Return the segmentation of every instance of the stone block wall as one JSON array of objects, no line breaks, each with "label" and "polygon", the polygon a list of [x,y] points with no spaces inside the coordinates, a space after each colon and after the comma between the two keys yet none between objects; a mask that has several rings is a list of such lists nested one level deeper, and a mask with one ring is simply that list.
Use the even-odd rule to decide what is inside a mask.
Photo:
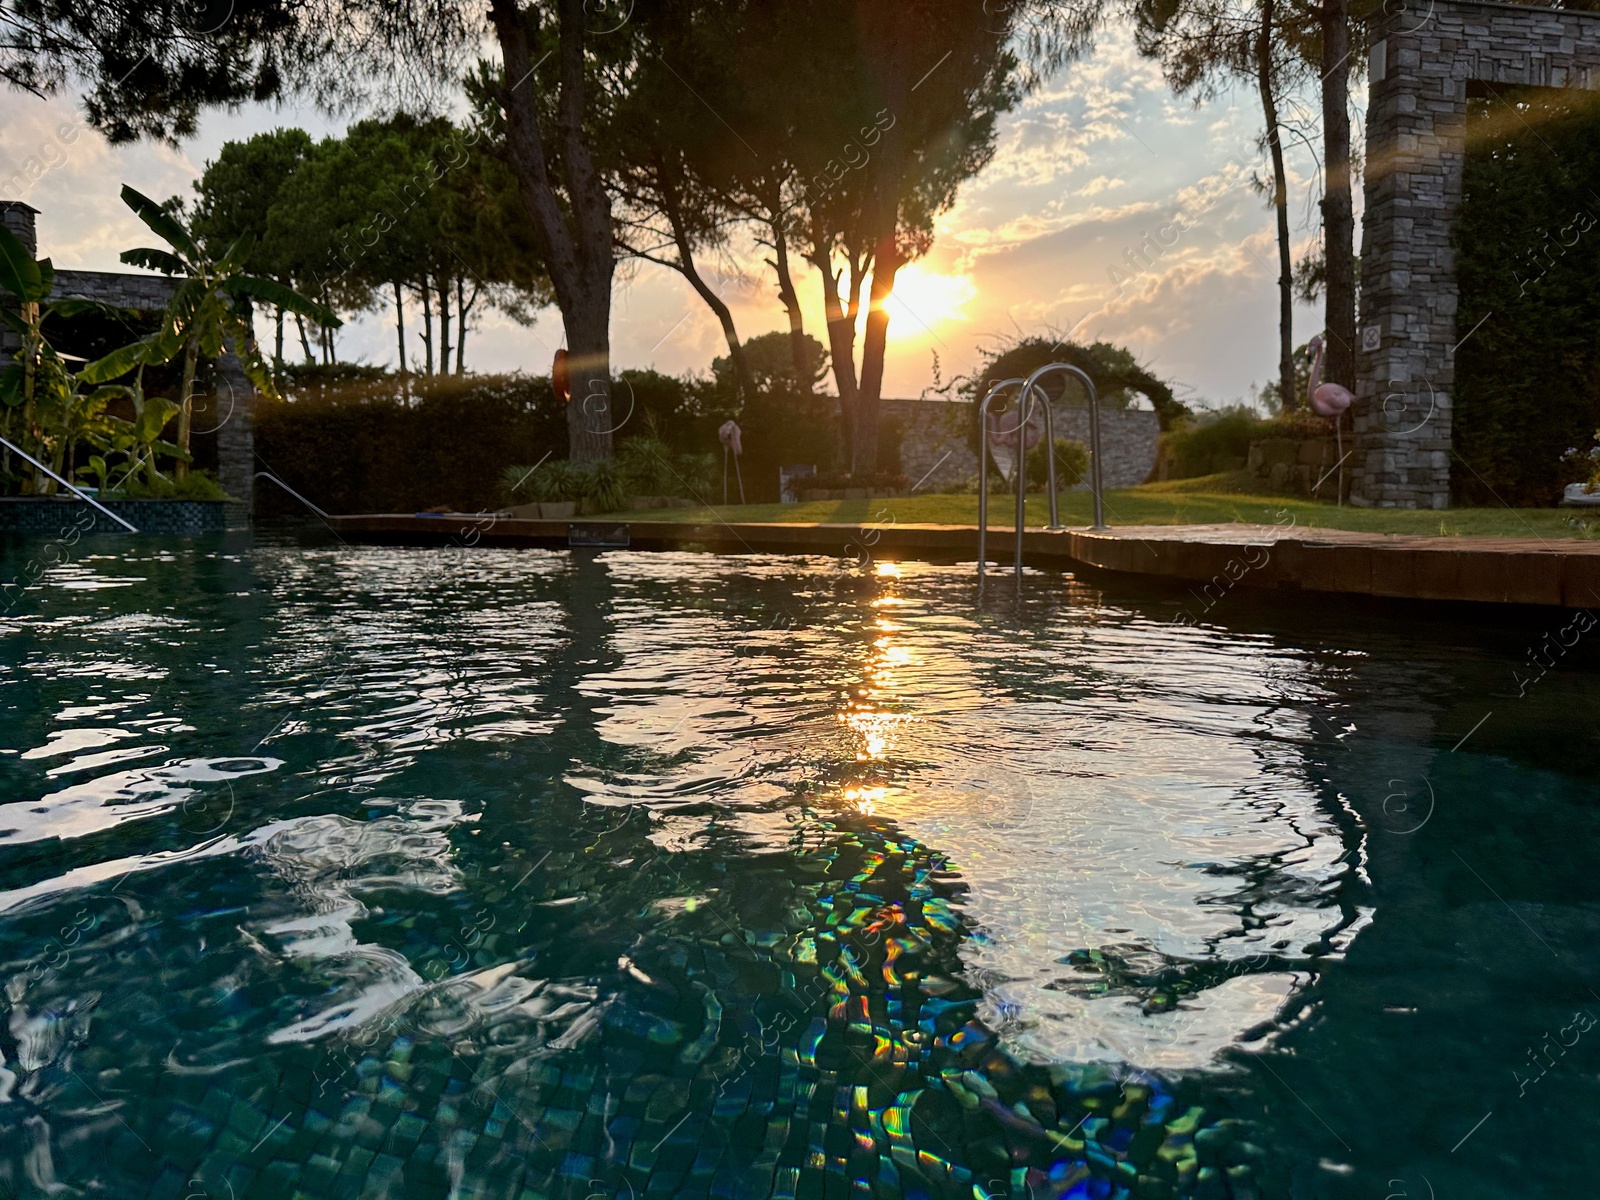
[{"label": "stone block wall", "polygon": [[[911,485],[921,484],[919,491],[935,491],[961,486],[975,479],[978,473],[977,455],[967,440],[972,421],[971,405],[960,401],[887,399],[881,401],[881,419],[899,423],[904,431],[901,446],[902,470]],[[1137,486],[1147,480],[1155,467],[1159,446],[1159,418],[1152,410],[1103,410],[1101,414],[1103,484],[1107,489]],[[1052,409],[1056,436],[1089,445],[1089,412],[1086,406],[1058,404]]]},{"label": "stone block wall", "polygon": [[1453,220],[1461,199],[1469,86],[1475,81],[1555,87],[1600,88],[1600,13],[1551,9],[1481,0],[1432,0],[1425,5],[1384,5],[1371,30],[1356,404],[1353,408],[1352,503],[1381,507],[1445,508],[1449,502],[1455,348],[1475,331],[1457,327],[1458,293],[1450,238]]}]

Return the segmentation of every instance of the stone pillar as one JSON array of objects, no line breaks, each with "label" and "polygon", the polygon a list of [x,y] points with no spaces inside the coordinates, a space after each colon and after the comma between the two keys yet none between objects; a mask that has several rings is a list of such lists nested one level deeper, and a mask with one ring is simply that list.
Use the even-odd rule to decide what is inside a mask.
[{"label": "stone pillar", "polygon": [[37,258],[37,244],[35,214],[39,211],[21,201],[0,200],[0,223],[23,243],[30,255]]},{"label": "stone pillar", "polygon": [[[37,246],[35,216],[37,210],[20,201],[0,201],[0,224],[20,240],[31,256],[37,257]],[[5,321],[0,321],[0,370],[10,364],[13,355],[21,349],[22,342],[20,336]],[[16,312],[14,299],[8,297],[4,301]]]},{"label": "stone pillar", "polygon": [[216,361],[216,398],[218,481],[225,492],[242,501],[253,511],[253,479],[256,470],[253,437],[253,416],[256,392],[244,373],[238,358],[230,352],[226,352]]},{"label": "stone pillar", "polygon": [[1400,9],[1395,16],[1381,16],[1374,29],[1370,59],[1357,389],[1353,415],[1355,439],[1351,501],[1357,505],[1412,508],[1447,508],[1449,500],[1453,365],[1457,295],[1450,237],[1452,216],[1460,201],[1465,125],[1465,80],[1453,77],[1452,67],[1460,38],[1440,34],[1439,21]]},{"label": "stone pillar", "polygon": [[[1600,13],[1478,0],[1398,0],[1384,4],[1371,25],[1358,356],[1351,503],[1369,506],[1439,508],[1448,506],[1452,440],[1455,349],[1476,331],[1457,325],[1458,295],[1450,233],[1462,192],[1468,89],[1473,82],[1600,89]],[[1541,231],[1530,231],[1530,249]]]}]

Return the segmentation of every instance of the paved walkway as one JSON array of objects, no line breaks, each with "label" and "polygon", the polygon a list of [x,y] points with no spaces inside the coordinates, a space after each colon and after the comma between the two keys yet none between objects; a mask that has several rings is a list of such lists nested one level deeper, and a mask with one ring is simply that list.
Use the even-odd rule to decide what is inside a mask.
[{"label": "paved walkway", "polygon": [[[1087,567],[1198,584],[1203,594],[1223,593],[1237,586],[1419,599],[1600,608],[1600,540],[1413,536],[1264,525],[1230,525],[1130,526],[1106,530],[1026,531],[1023,560],[1039,566]],[[625,526],[599,517],[570,523],[596,531],[627,529],[628,544],[641,549],[700,549],[733,552],[771,551],[881,557],[886,553],[960,561],[976,557],[976,527],[959,525],[634,522]],[[335,530],[347,540],[407,544],[568,546],[569,522],[449,514],[441,516],[369,515],[331,518]],[[1011,563],[1015,535],[1007,527],[991,527],[988,550],[991,562]]]}]

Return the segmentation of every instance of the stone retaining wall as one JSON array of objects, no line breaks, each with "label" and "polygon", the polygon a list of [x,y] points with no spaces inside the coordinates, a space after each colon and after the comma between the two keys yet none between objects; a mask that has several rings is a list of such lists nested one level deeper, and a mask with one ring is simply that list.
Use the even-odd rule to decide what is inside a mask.
[{"label": "stone retaining wall", "polygon": [[[1333,499],[1339,484],[1339,444],[1334,437],[1309,439],[1266,439],[1250,443],[1246,469],[1262,482],[1274,488],[1289,489],[1314,498]],[[1346,499],[1348,498],[1349,470],[1345,474]]]},{"label": "stone retaining wall", "polygon": [[[969,403],[930,400],[888,399],[881,400],[881,419],[902,425],[901,472],[917,491],[940,491],[972,483],[978,474],[977,454],[967,441],[973,418]],[[1105,410],[1101,412],[1103,479],[1105,488],[1134,487],[1148,480],[1155,466],[1159,447],[1159,418],[1153,410]],[[1052,410],[1056,436],[1089,445],[1089,412],[1086,406],[1058,404]],[[1087,481],[1078,487],[1086,491]]]}]

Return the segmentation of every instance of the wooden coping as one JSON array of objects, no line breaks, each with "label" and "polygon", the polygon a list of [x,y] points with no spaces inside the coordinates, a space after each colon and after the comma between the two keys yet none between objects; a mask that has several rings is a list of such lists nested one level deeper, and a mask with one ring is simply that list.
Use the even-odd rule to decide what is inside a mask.
[{"label": "wooden coping", "polygon": [[[1101,570],[1197,584],[1203,597],[1240,587],[1285,589],[1409,599],[1600,608],[1600,542],[1572,539],[1409,536],[1278,526],[1233,524],[1202,526],[1127,526],[1105,530],[1025,531],[1023,561],[1034,565]],[[631,548],[802,553],[854,558],[895,556],[971,562],[976,558],[976,526],[923,524],[865,524],[707,523],[655,520],[626,522]],[[623,525],[599,517],[556,522],[485,514],[404,515],[333,516],[329,525],[347,541],[419,545],[568,547],[569,526],[602,527]],[[988,551],[991,561],[1011,565],[1015,534],[1003,526],[990,528]]]}]

